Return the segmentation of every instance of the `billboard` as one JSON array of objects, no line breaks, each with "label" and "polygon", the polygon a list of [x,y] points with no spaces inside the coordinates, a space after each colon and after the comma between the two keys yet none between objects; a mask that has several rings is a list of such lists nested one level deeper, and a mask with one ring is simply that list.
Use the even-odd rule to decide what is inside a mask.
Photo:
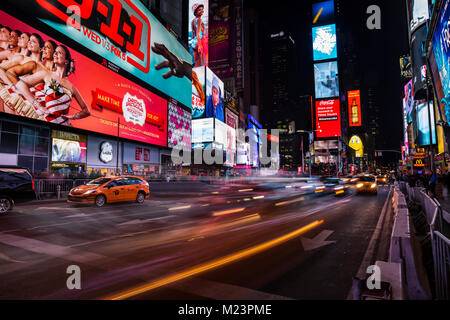
[{"label": "billboard", "polygon": [[416,100],[425,99],[424,81],[423,80],[422,73],[423,67],[427,65],[426,57],[424,53],[423,43],[426,41],[427,35],[427,25],[423,25],[411,36],[411,52],[413,83],[414,92],[414,96]]},{"label": "billboard", "polygon": [[330,59],[334,59],[337,58],[336,28],[336,24],[331,24],[312,28],[313,52],[314,61]]},{"label": "billboard", "polygon": [[209,4],[209,0],[189,0],[189,28],[188,26],[189,34],[188,39],[190,52],[192,56],[192,63],[193,67],[208,66],[208,44],[209,32],[208,28]]},{"label": "billboard", "polygon": [[198,81],[193,81],[192,90],[193,113],[192,115],[193,119],[206,118],[215,118],[223,122],[225,121],[223,99],[224,101],[224,83],[207,67],[201,67],[197,68],[194,68],[193,71],[198,79]]},{"label": "billboard", "polygon": [[234,129],[238,129],[239,117],[228,109],[226,109],[225,114],[226,121],[225,121],[227,125]]},{"label": "billboard", "polygon": [[232,55],[231,37],[231,15],[232,13],[231,0],[222,0],[220,1],[211,2],[210,7],[210,11],[212,15],[210,19],[209,36],[209,64],[211,68],[213,68],[215,73],[222,78],[230,78],[233,76],[233,72],[231,59]]},{"label": "billboard", "polygon": [[[428,104],[424,101],[416,104],[417,119],[418,139],[417,145],[421,146],[430,145],[430,128],[428,112]],[[432,144],[436,144],[436,133],[434,111],[433,103],[431,100],[429,103],[430,107],[431,125],[432,140]]]},{"label": "billboard", "polygon": [[189,110],[185,109],[178,104],[175,100],[171,99],[168,105],[168,147],[171,148],[191,149],[191,130],[192,116]]},{"label": "billboard", "polygon": [[360,95],[360,90],[355,90],[351,91],[348,91],[348,105],[349,111],[348,109],[349,117],[349,125],[350,127],[357,126],[361,126],[362,124],[361,108]]},{"label": "billboard", "polygon": [[413,80],[411,80],[405,85],[404,89],[405,103],[405,110],[408,124],[412,122],[412,113],[415,104],[414,97]]},{"label": "billboard", "polygon": [[[167,101],[153,93],[139,86],[103,65],[97,63],[69,47],[62,44],[0,10],[0,19],[4,25],[22,32],[35,33],[30,39],[35,39],[37,44],[33,47],[35,52],[31,59],[31,64],[40,62],[33,57],[39,57],[40,45],[38,37],[47,43],[51,40],[57,44],[53,55],[49,55],[47,61],[53,69],[42,67],[40,72],[32,74],[34,69],[23,67],[18,61],[16,73],[22,81],[18,83],[16,87],[0,83],[0,112],[3,112],[53,123],[125,138],[161,146],[167,146]],[[15,82],[19,79],[9,75],[9,79],[2,78],[3,83]]]},{"label": "billboard", "polygon": [[226,158],[225,165],[229,166],[233,166],[236,165],[236,130],[233,128],[227,125],[227,135],[226,154]]},{"label": "billboard", "polygon": [[332,23],[334,19],[334,0],[328,0],[330,1],[325,1],[317,3],[312,4],[312,11],[313,25],[320,25]]},{"label": "billboard", "polygon": [[409,0],[408,7],[409,16],[410,22],[410,33],[413,33],[419,26],[423,24],[429,19],[429,15],[428,0]]},{"label": "billboard", "polygon": [[351,137],[349,143],[349,147],[353,149],[355,152],[355,157],[358,158],[363,157],[364,155],[364,150],[362,141],[360,137],[356,135],[355,135]]},{"label": "billboard", "polygon": [[214,130],[215,136],[214,141],[217,143],[223,145],[221,146],[226,146],[227,144],[227,131],[228,127],[224,122],[220,121],[217,119],[215,119],[215,126]]},{"label": "billboard", "polygon": [[[190,87],[192,82],[185,76],[173,76],[175,71],[182,74],[181,68],[169,68],[168,60],[175,60],[190,62],[192,57],[183,46],[150,12],[140,1],[134,0],[96,1],[91,0],[77,1],[36,0],[24,1],[7,0],[11,7],[18,7],[24,14],[23,18],[30,19],[39,19],[40,25],[45,24],[49,28],[56,30],[65,39],[76,42],[89,51],[95,61],[104,65],[115,72],[123,74],[130,74],[185,105],[190,107],[191,97]],[[8,25],[7,20],[2,19],[2,24]]]},{"label": "billboard", "polygon": [[442,110],[445,115],[445,117],[449,122],[450,118],[450,79],[449,75],[450,71],[450,35],[449,31],[450,27],[450,0],[443,0],[442,9],[436,23],[436,25],[432,40],[434,59],[430,59],[431,68],[438,72],[440,81],[434,81],[437,89],[438,95],[444,95],[441,97]]},{"label": "billboard", "polygon": [[329,62],[321,63],[314,64],[315,90],[315,95],[316,99],[336,97],[340,96],[339,95],[339,91],[338,68],[337,61],[333,61]]},{"label": "billboard", "polygon": [[321,150],[334,149],[338,149],[339,147],[338,140],[324,140],[320,141],[314,141],[314,150]]},{"label": "billboard", "polygon": [[82,163],[86,163],[86,142],[75,141],[52,138],[52,162],[59,162]]},{"label": "billboard", "polygon": [[206,119],[202,119],[192,120],[192,143],[214,142],[214,119],[210,118]]},{"label": "billboard", "polygon": [[339,99],[328,100],[316,101],[316,137],[318,138],[337,137],[341,136],[340,109],[339,104]]}]

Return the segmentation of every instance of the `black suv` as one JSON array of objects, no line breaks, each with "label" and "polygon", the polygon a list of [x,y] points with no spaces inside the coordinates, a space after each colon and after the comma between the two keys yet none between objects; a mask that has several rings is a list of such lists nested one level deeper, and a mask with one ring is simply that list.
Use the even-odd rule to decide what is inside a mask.
[{"label": "black suv", "polygon": [[15,203],[20,203],[34,200],[36,198],[34,188],[34,182],[32,177],[27,168],[25,168],[14,166],[0,166],[0,214],[4,214],[11,210]]}]

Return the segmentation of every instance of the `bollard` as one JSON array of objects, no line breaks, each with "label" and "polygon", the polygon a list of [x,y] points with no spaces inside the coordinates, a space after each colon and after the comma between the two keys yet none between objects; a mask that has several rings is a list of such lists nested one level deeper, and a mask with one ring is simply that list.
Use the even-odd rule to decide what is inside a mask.
[{"label": "bollard", "polygon": [[57,188],[57,199],[60,200],[60,198],[61,186],[59,185],[58,184],[56,190]]}]

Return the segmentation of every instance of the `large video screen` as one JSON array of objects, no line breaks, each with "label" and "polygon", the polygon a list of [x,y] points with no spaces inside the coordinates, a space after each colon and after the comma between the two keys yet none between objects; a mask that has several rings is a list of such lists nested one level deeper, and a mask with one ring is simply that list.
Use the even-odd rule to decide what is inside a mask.
[{"label": "large video screen", "polygon": [[188,39],[190,52],[192,56],[193,67],[208,66],[208,55],[209,23],[208,25],[209,17],[209,0],[189,0],[189,35]]},{"label": "large video screen", "polygon": [[[191,99],[190,87],[192,82],[186,77],[173,76],[173,71],[164,65],[172,54],[187,63],[191,62],[191,55],[183,46],[139,0],[80,1],[66,0],[33,0],[25,1],[5,0],[10,3],[10,7],[18,7],[24,14],[24,18],[37,20],[60,33],[65,38],[78,43],[88,49],[97,62],[102,63],[115,72],[131,74],[178,101],[186,106],[190,107]],[[3,18],[1,24],[8,25]]]},{"label": "large video screen", "polygon": [[[162,98],[75,51],[5,13],[0,11],[0,20],[4,25],[17,30],[31,34],[30,41],[35,43],[30,58],[14,59],[9,56],[1,62],[0,66],[8,65],[7,74],[15,73],[22,81],[15,87],[9,82],[19,80],[9,75],[0,77],[0,111],[21,116],[116,136],[161,146],[167,146],[167,100]],[[24,64],[38,65],[41,50],[44,57],[44,65],[39,68],[29,68]]]},{"label": "large video screen", "polygon": [[434,59],[430,59],[430,63],[433,71],[438,70],[440,81],[440,83],[435,82],[439,96],[442,92],[438,88],[442,87],[443,92],[443,97],[447,103],[443,104],[442,110],[445,114],[445,118],[450,122],[450,79],[449,75],[450,69],[450,51],[449,44],[450,38],[448,30],[450,25],[449,21],[450,19],[450,0],[443,0],[442,9],[440,15],[437,20],[435,31],[433,35],[432,40]]},{"label": "large video screen", "polygon": [[352,91],[348,91],[348,97],[349,119],[349,125],[350,127],[357,126],[362,126],[361,107],[360,90],[354,90]]},{"label": "large video screen", "polygon": [[408,6],[410,23],[410,32],[413,33],[420,25],[424,24],[429,17],[429,15],[428,0],[409,0]]},{"label": "large video screen", "polygon": [[313,51],[313,55],[314,61],[330,59],[334,59],[337,58],[336,26],[335,23],[330,25],[328,25],[317,27],[312,28]]},{"label": "large video screen", "polygon": [[55,162],[86,163],[86,142],[68,140],[53,138],[52,141],[52,161]]},{"label": "large video screen", "polygon": [[338,70],[338,66],[336,61],[331,61],[333,62],[318,63],[314,65],[315,87],[315,95],[316,99],[336,97],[340,96],[339,95],[339,87]]},{"label": "large video screen", "polygon": [[405,110],[407,118],[407,122],[408,124],[412,122],[412,112],[414,108],[415,102],[414,97],[413,80],[411,80],[404,86],[405,106]]},{"label": "large video screen", "polygon": [[210,118],[206,119],[202,119],[192,120],[192,143],[214,142],[214,119]]},{"label": "large video screen", "polygon": [[312,4],[312,14],[313,22],[312,20],[313,25],[320,25],[332,23],[334,19],[334,0],[328,0],[330,1],[325,1]]},{"label": "large video screen", "polygon": [[191,149],[191,139],[192,121],[192,117],[191,112],[185,109],[174,100],[170,99],[168,106],[168,147],[172,148]]},{"label": "large video screen", "polygon": [[225,123],[225,117],[224,115],[225,111],[223,103],[224,99],[224,84],[208,67],[199,67],[193,69],[192,98],[193,113],[192,115],[193,119],[206,118],[215,118]]},{"label": "large video screen", "polygon": [[436,144],[436,132],[435,123],[433,102],[431,100],[429,104],[430,108],[430,112],[428,113],[428,103],[424,102],[417,103],[416,107],[417,117],[418,139],[418,145],[423,146],[430,145],[430,132],[429,113],[431,117],[431,122],[432,144]]},{"label": "large video screen", "polygon": [[341,136],[340,108],[338,99],[334,99],[332,100],[328,100],[316,101],[316,137],[318,138],[337,137]]}]

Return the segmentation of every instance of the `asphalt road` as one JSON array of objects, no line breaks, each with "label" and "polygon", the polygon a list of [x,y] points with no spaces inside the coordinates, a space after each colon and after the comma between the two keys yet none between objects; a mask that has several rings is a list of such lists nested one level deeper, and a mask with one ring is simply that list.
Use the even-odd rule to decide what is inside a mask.
[{"label": "asphalt road", "polygon": [[[212,186],[201,190],[180,187],[177,193],[161,192],[140,205],[134,203],[112,204],[103,208],[70,206],[64,203],[35,204],[17,207],[10,214],[0,217],[0,299],[105,299],[116,298],[141,299],[347,299],[353,278],[357,274],[387,198],[388,187],[380,187],[378,196],[356,196],[352,192],[338,198],[331,195],[301,194],[301,189],[273,183],[256,187],[235,185]],[[373,261],[386,258],[389,239],[390,218],[383,221],[382,236],[371,259]],[[67,267],[77,265],[81,271],[81,289],[69,290],[66,285],[68,277]]]}]

